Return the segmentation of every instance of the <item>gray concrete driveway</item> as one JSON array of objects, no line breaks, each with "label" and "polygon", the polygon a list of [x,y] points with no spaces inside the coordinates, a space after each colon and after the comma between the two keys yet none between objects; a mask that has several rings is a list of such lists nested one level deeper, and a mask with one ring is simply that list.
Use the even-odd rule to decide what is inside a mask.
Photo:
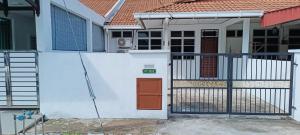
[{"label": "gray concrete driveway", "polygon": [[[240,118],[242,117],[234,118],[213,116],[203,117],[184,117],[173,117],[168,120],[104,120],[104,128],[105,134],[114,135],[146,135],[150,134],[171,135],[300,135],[300,124],[292,120],[268,119]],[[99,125],[96,120],[91,119],[87,120],[77,119],[59,119],[55,120],[49,120],[45,125],[45,133],[60,134],[64,133],[71,134],[82,134],[93,133],[95,134],[99,133]],[[38,127],[39,132],[41,132],[41,127]]]}]

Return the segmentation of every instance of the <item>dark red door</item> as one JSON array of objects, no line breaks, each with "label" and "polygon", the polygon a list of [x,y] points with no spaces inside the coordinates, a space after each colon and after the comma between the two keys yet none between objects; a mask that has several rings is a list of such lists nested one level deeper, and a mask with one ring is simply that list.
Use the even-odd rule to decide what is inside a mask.
[{"label": "dark red door", "polygon": [[[201,61],[200,64],[200,73],[201,77],[217,77],[217,56],[215,55],[202,55]],[[214,53],[214,54],[218,53],[218,37],[202,37],[201,42],[201,53]]]}]

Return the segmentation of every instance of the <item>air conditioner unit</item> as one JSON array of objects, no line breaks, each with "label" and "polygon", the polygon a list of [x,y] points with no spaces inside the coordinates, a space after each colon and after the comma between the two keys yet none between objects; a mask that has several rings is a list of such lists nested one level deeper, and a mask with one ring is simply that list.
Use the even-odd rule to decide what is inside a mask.
[{"label": "air conditioner unit", "polygon": [[132,48],[132,39],[130,38],[119,38],[118,41],[118,45],[119,49],[128,49]]}]

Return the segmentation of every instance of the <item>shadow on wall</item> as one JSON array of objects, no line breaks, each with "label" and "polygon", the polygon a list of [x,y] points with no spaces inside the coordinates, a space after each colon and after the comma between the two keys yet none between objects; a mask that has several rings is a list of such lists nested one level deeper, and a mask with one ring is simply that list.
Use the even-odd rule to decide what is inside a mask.
[{"label": "shadow on wall", "polygon": [[[83,54],[83,61],[87,69],[87,70],[91,84],[96,96],[98,101],[110,101],[117,100],[118,96],[110,85],[108,85],[110,81],[114,81],[116,86],[120,86],[120,89],[124,88],[122,82],[118,82],[118,80],[123,80],[120,78],[124,78],[124,74],[116,73],[121,71],[118,71],[112,70],[114,69],[111,65],[111,68],[108,63],[112,63],[107,56],[107,59],[103,58],[102,59],[96,56],[97,54],[86,53]],[[121,63],[117,63],[120,65],[117,65],[125,68],[123,64]],[[84,77],[84,74],[81,75]],[[116,77],[115,73],[116,74],[118,75]],[[98,55],[102,55],[100,54],[98,54]],[[109,75],[104,75],[107,74]]]}]

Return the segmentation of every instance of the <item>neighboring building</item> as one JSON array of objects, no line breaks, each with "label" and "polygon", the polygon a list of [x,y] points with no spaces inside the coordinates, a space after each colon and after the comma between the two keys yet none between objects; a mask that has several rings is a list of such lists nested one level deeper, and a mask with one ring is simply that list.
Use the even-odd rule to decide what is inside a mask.
[{"label": "neighboring building", "polygon": [[[145,1],[133,0],[105,1],[82,0],[80,1],[101,15],[111,13],[116,15],[109,20],[105,27],[107,34],[106,52],[116,52],[119,50],[118,45],[118,38],[125,38],[132,42],[132,49],[145,50],[170,49],[174,52],[201,52],[199,48],[204,41],[201,40],[208,32],[213,30],[214,35],[219,45],[215,53],[229,53],[227,52],[238,53],[281,52],[286,52],[290,49],[300,49],[300,43],[299,39],[300,27],[297,18],[285,18],[281,20],[274,17],[269,18],[264,16],[283,10],[287,10],[297,16],[295,11],[300,2],[296,0],[281,0],[277,1],[267,0],[238,0],[236,1],[224,0],[153,0]],[[184,35],[181,36],[177,34],[185,32],[191,36],[186,37],[190,39],[190,45],[184,49],[184,42],[177,43],[176,38],[185,39]],[[111,2],[115,2],[116,6],[106,13],[102,10],[112,5]]]},{"label": "neighboring building", "polygon": [[[295,104],[292,97],[296,95],[294,89],[294,72],[295,59],[294,54],[288,53],[291,49],[300,49],[300,0],[157,0],[28,0],[0,0],[1,18],[1,42],[0,47],[4,50],[12,50],[3,52],[3,92],[1,101],[1,109],[36,109],[49,115],[54,115],[76,117],[93,117],[92,109],[89,98],[88,88],[81,63],[87,68],[92,87],[94,88],[101,114],[104,118],[167,118],[169,105],[172,113],[200,114],[204,113],[227,114],[262,115],[291,115]],[[13,73],[19,73],[16,78],[31,77],[35,80],[21,79],[15,81],[13,77]],[[34,60],[13,62],[14,58],[20,59],[29,58]],[[78,51],[82,54],[83,61],[79,58]],[[11,84],[18,82],[22,83],[16,86]],[[168,102],[168,92],[170,92],[170,102]],[[14,87],[23,88],[15,91]],[[22,69],[15,72],[13,68]],[[25,73],[33,73],[28,77]],[[26,67],[28,63],[33,65]],[[34,71],[24,70],[28,68]],[[12,66],[17,63],[22,64]]]}]

